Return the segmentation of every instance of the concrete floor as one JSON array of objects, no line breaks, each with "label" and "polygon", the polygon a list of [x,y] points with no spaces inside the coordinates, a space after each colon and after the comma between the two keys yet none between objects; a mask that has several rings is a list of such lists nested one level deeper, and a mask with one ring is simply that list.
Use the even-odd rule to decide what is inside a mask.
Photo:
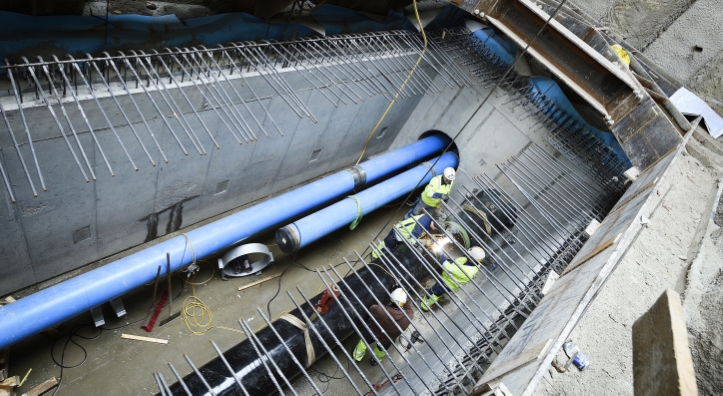
[{"label": "concrete floor", "polygon": [[[153,287],[149,284],[122,297],[128,313],[124,318],[115,319],[107,303],[104,307],[106,323],[102,332],[90,326],[81,329],[73,339],[86,350],[70,343],[67,348],[64,363],[67,367],[81,364],[76,368],[63,370],[59,395],[149,395],[158,392],[151,373],[159,370],[169,382],[176,382],[167,363],[171,362],[182,376],[192,371],[182,356],[186,353],[198,367],[217,356],[209,342],[213,340],[223,351],[245,339],[243,333],[215,327],[202,335],[192,335],[181,317],[161,327],[157,325],[150,334],[139,328],[144,323],[130,324],[144,317],[150,304]],[[343,229],[298,253],[294,264],[292,256],[283,254],[276,246],[270,247],[277,261],[263,271],[261,276],[251,276],[222,281],[218,271],[211,272],[213,260],[201,262],[201,271],[193,280],[198,283],[213,276],[207,283],[195,287],[196,295],[214,311],[212,325],[240,329],[237,321],[243,317],[254,330],[262,327],[264,322],[256,310],[259,306],[266,314],[266,302],[270,301],[270,314],[273,318],[294,306],[285,292],[298,286],[309,297],[319,293],[323,284],[315,273],[305,269],[301,265],[313,269],[344,262],[343,258],[355,257],[354,251],[362,252],[381,229],[386,236],[386,221],[397,222],[407,210],[405,205],[398,213],[395,208],[384,208],[365,217],[354,231]],[[60,377],[60,367],[51,360],[50,350],[53,342],[44,335],[36,335],[11,347],[10,374],[22,377],[32,367],[28,380],[15,391],[21,394],[51,377]],[[341,371],[335,372],[336,365],[331,358],[321,358],[313,368],[314,381],[321,386],[329,386],[329,394],[338,394],[334,389],[348,389],[348,380],[335,381],[331,384],[323,384],[324,373],[342,378]],[[185,299],[192,295],[191,286],[184,286],[178,275],[173,281],[173,313],[182,309]],[[83,314],[68,321],[59,328],[61,334],[66,334],[76,326],[91,323],[90,314]],[[121,333],[152,337],[170,340],[167,345],[121,339]],[[284,276],[238,292],[239,287],[286,270]],[[363,364],[371,381],[378,382],[383,376],[379,369]],[[314,394],[313,389],[300,376],[295,383],[301,394]],[[68,338],[60,338],[54,350],[56,361],[60,361],[63,346]],[[271,233],[248,242],[275,243]],[[350,349],[357,341],[357,337],[349,337],[346,343]],[[167,306],[159,318],[159,322],[169,314]],[[346,274],[345,263],[337,269]],[[80,337],[96,337],[92,341]],[[161,281],[160,292],[165,283]]]}]

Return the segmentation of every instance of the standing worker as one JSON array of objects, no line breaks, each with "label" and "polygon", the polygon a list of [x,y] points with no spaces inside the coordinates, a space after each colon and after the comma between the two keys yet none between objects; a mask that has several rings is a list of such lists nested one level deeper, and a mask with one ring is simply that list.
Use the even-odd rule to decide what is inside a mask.
[{"label": "standing worker", "polygon": [[425,188],[420,197],[410,211],[406,214],[405,219],[424,213],[423,210],[426,209],[429,213],[434,215],[440,205],[440,200],[447,200],[452,188],[456,173],[453,167],[448,167],[443,170],[443,175],[439,175],[432,178]]},{"label": "standing worker", "polygon": [[[424,214],[420,214],[403,220],[396,224],[385,238],[383,242],[378,245],[378,249],[381,250],[386,247],[389,251],[400,244],[404,239],[407,239],[412,245],[416,245],[416,240],[420,238],[424,232],[428,230],[432,231],[436,230],[436,227],[430,216]],[[378,255],[376,251],[372,251],[372,258],[378,258]]]},{"label": "standing worker", "polygon": [[372,366],[378,365],[377,361],[381,362],[386,354],[385,350],[389,348],[401,334],[408,327],[413,316],[413,311],[411,306],[407,305],[407,294],[402,288],[397,288],[391,292],[390,304],[383,307],[379,305],[373,305],[369,308],[369,312],[374,320],[369,326],[374,336],[365,329],[362,329],[362,337],[352,352],[352,356],[357,362],[361,362],[368,348],[375,342],[375,338],[379,340],[379,344],[374,346],[373,351],[376,356],[369,359]]},{"label": "standing worker", "polygon": [[428,291],[429,297],[424,297],[420,305],[422,309],[426,312],[445,294],[449,291],[455,291],[472,280],[479,271],[479,267],[486,256],[484,251],[481,247],[475,246],[469,249],[469,254],[475,261],[470,263],[467,258],[463,256],[458,258],[452,262],[443,255],[442,258],[444,271],[441,276],[443,281],[442,285],[438,282],[433,285]]}]

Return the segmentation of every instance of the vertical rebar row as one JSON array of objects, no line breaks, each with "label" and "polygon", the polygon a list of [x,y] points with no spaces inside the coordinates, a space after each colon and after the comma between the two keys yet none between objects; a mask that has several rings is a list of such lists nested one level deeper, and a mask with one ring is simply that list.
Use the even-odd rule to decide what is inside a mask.
[{"label": "vertical rebar row", "polygon": [[[70,57],[31,62],[24,57],[22,64],[5,66],[16,108],[0,102],[0,114],[11,137],[20,165],[34,196],[38,194],[19,142],[12,130],[24,129],[42,189],[47,190],[25,112],[34,107],[46,109],[86,181],[96,180],[96,163],[102,160],[112,177],[115,151],[104,147],[110,140],[102,138],[108,129],[134,170],[138,170],[131,141],[137,143],[152,165],[156,166],[157,162],[138,131],[138,125],[145,129],[164,162],[169,163],[168,148],[162,147],[160,133],[167,133],[185,156],[189,142],[200,155],[207,154],[205,138],[220,150],[220,140],[204,112],[209,111],[239,144],[256,142],[258,129],[268,136],[264,123],[266,118],[280,134],[284,134],[271,113],[267,102],[277,96],[298,116],[316,122],[311,103],[301,99],[300,93],[310,90],[320,92],[334,107],[355,103],[379,94],[391,102],[399,91],[399,100],[472,84],[470,79],[451,58],[450,47],[441,36],[431,33],[426,52],[418,33],[393,31],[283,41],[246,42],[209,49],[204,47],[167,49],[148,53],[132,51],[112,55],[105,53],[98,57],[88,55],[80,61]],[[1,172],[6,189],[14,202],[17,194],[11,178],[22,173],[6,168],[16,163],[6,161]],[[22,127],[14,126],[11,112],[19,111]],[[87,133],[95,149],[84,147],[82,136]],[[259,103],[260,110],[252,111],[251,102]],[[434,79],[438,77],[444,83],[440,87]]]}]

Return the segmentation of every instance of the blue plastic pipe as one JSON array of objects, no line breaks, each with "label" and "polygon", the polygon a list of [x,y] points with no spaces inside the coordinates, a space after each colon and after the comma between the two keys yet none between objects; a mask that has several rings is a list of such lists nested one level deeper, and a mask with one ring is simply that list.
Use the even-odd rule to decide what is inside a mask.
[{"label": "blue plastic pipe", "polygon": [[427,164],[422,164],[363,191],[355,195],[356,199],[347,198],[305,217],[277,230],[276,239],[279,246],[283,251],[288,253],[306,246],[340,228],[353,222],[358,214],[360,205],[364,215],[407,194],[419,186],[424,186],[436,174],[442,174],[446,167],[458,167],[458,157],[453,153],[448,152],[439,157],[429,161],[428,164],[434,164],[434,171],[430,172]]},{"label": "blue plastic pipe", "polygon": [[450,142],[449,137],[433,135],[401,148],[364,162],[357,166],[331,175],[186,233],[187,239],[182,235],[158,244],[43,290],[0,308],[0,349],[104,303],[146,283],[154,280],[159,264],[162,269],[162,274],[166,275],[166,252],[170,253],[172,271],[192,263],[193,250],[198,259],[220,252],[237,243],[264,230],[280,225],[305,212],[361,187],[367,182],[373,182],[390,173],[442,151]]}]

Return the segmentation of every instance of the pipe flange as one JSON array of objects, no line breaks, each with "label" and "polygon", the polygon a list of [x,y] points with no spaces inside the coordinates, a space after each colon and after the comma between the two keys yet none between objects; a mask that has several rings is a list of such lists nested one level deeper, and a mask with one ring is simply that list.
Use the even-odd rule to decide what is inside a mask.
[{"label": "pipe flange", "polygon": [[[254,274],[260,271],[274,261],[273,255],[265,244],[252,243],[239,246],[227,252],[223,257],[218,259],[219,268],[222,273],[222,277],[239,277]],[[234,266],[238,265],[243,269],[244,255],[249,260],[250,266],[250,270],[235,273]],[[260,254],[264,256],[256,261],[252,261],[251,255],[259,255]]]}]

